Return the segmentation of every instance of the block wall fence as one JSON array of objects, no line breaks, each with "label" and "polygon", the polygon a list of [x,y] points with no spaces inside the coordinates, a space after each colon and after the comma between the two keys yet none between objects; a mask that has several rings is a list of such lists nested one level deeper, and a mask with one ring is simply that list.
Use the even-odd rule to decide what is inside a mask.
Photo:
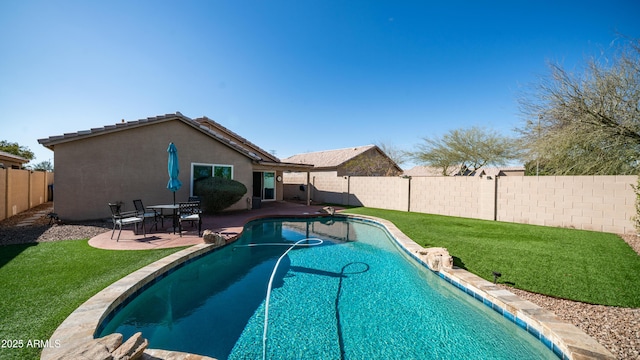
[{"label": "block wall fence", "polygon": [[[500,221],[589,230],[622,234],[638,233],[634,227],[633,218],[636,214],[635,204],[636,196],[632,186],[637,184],[638,176],[507,176],[490,178],[464,177],[328,177],[311,175],[311,197],[313,202],[360,206]],[[299,188],[306,183],[306,174],[302,176],[286,176],[284,199],[305,199],[306,193]]]},{"label": "block wall fence", "polygon": [[52,195],[48,186],[53,184],[54,176],[53,172],[34,171],[8,168],[10,169],[0,169],[0,221],[39,205],[47,202]]}]

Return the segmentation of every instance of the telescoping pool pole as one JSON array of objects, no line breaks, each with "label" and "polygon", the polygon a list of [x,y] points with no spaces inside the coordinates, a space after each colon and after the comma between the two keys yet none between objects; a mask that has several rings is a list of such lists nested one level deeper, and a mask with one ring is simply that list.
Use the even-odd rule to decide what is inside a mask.
[{"label": "telescoping pool pole", "polygon": [[[288,253],[290,251],[297,246],[313,246],[322,244],[323,240],[315,238],[306,238],[301,240],[300,240],[290,246],[278,259],[274,267],[269,280],[267,290],[265,304],[265,314],[263,336],[263,360],[266,360],[267,344],[268,321],[270,296],[273,281],[278,268],[281,261]],[[316,243],[306,244],[301,244],[302,242],[312,240],[318,241]],[[262,244],[265,245],[283,245],[281,244]]]}]

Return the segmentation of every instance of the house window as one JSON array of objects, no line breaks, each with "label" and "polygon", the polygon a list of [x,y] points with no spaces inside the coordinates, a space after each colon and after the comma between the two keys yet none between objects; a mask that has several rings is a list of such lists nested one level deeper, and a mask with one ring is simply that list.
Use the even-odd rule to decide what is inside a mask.
[{"label": "house window", "polygon": [[193,192],[195,182],[199,180],[211,177],[218,177],[228,179],[233,179],[233,165],[215,164],[192,163],[191,168],[191,191],[192,195],[199,195]]}]

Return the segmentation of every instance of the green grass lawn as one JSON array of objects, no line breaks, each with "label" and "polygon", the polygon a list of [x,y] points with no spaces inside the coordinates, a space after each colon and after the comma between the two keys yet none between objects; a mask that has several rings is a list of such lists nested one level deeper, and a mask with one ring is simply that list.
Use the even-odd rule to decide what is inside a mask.
[{"label": "green grass lawn", "polygon": [[461,267],[487,280],[493,281],[492,271],[502,272],[502,276],[498,281],[517,288],[546,295],[590,303],[635,308],[640,308],[640,257],[617,235],[605,233],[453,217],[367,208],[346,209],[347,213],[375,216],[391,221],[405,234],[424,247],[446,247],[454,258],[454,265]]},{"label": "green grass lawn", "polygon": [[89,247],[87,239],[33,244],[0,246],[0,337],[2,341],[10,340],[23,341],[22,349],[5,348],[9,343],[3,342],[4,348],[0,348],[0,359],[38,359],[41,349],[27,346],[29,340],[47,340],[67,316],[86,300],[115,281],[142,267],[181,249],[182,248],[142,251],[124,251],[102,250]]}]

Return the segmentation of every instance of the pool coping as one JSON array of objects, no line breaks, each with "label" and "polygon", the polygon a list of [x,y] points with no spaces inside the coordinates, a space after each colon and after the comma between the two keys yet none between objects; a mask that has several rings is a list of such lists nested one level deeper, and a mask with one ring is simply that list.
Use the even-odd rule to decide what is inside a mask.
[{"label": "pool coping", "polygon": [[[612,353],[577,327],[559,318],[553,313],[525,300],[506,290],[463,269],[453,268],[434,272],[443,279],[474,298],[482,302],[540,340],[560,358],[576,360],[589,359],[615,359]],[[219,248],[209,244],[198,244],[172,254],[130,274],[110,285],[92,297],[71,313],[54,332],[48,343],[61,345],[45,347],[41,354],[41,360],[50,360],[57,359],[70,350],[79,348],[88,343],[95,343],[94,336],[106,318],[113,315],[128,299],[184,264]],[[344,214],[337,214],[334,216],[372,222],[384,228],[407,254],[427,268],[426,262],[418,255],[423,248],[403,233],[390,221],[371,216]],[[156,349],[146,349],[143,358],[154,359],[174,359],[207,360],[213,358],[200,355]],[[301,216],[284,216],[291,218],[306,218],[319,216],[310,214]],[[240,236],[240,232],[226,243],[229,244]]]}]

